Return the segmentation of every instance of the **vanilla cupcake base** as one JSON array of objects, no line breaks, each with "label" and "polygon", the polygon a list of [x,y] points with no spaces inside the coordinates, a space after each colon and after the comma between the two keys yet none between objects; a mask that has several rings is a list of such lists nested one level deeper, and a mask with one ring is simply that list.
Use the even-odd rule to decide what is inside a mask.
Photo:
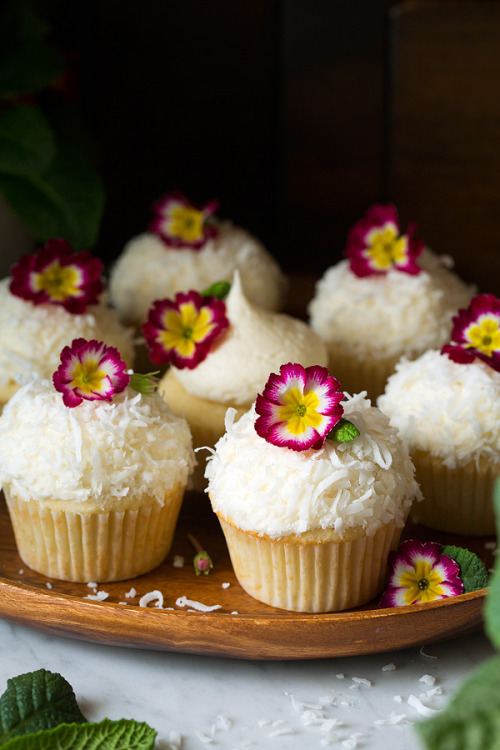
[{"label": "vanilla cupcake base", "polygon": [[[207,446],[213,447],[225,431],[225,415],[229,407],[236,408],[238,418],[248,410],[249,406],[237,407],[231,403],[225,404],[197,397],[187,392],[175,376],[172,370],[168,370],[162,379],[158,389],[161,396],[177,415],[184,416],[189,425],[191,431],[194,449]],[[198,462],[193,473],[190,478],[190,488],[200,492],[206,488],[206,480],[204,479],[205,459],[198,452]]]},{"label": "vanilla cupcake base", "polygon": [[374,402],[384,391],[388,377],[394,372],[395,366],[399,359],[399,355],[387,358],[373,358],[369,356],[349,356],[343,351],[342,346],[327,342],[329,361],[329,370],[341,384],[343,389],[351,394],[367,391],[368,398]]},{"label": "vanilla cupcake base", "polygon": [[500,464],[481,459],[478,463],[471,461],[463,466],[449,468],[443,464],[441,459],[426,452],[417,450],[412,453],[417,478],[423,494],[422,502],[415,504],[411,520],[445,532],[478,536],[496,534],[496,528],[493,501],[493,490],[495,481],[500,474]]},{"label": "vanilla cupcake base", "polygon": [[166,494],[164,505],[152,500],[151,504],[119,511],[100,512],[96,510],[81,513],[61,509],[62,503],[58,501],[41,504],[35,501],[24,501],[4,491],[19,554],[26,565],[38,572],[49,577],[74,582],[107,582],[136,577],[157,567],[167,555],[170,549],[184,493],[184,487],[179,487]]},{"label": "vanilla cupcake base", "polygon": [[379,594],[385,585],[389,552],[397,547],[402,530],[392,522],[382,526],[371,536],[351,534],[343,540],[334,531],[322,530],[276,539],[244,531],[219,516],[219,520],[224,533],[236,577],[245,591],[257,600],[278,608],[294,611],[315,613],[340,611],[356,607],[371,600]]}]

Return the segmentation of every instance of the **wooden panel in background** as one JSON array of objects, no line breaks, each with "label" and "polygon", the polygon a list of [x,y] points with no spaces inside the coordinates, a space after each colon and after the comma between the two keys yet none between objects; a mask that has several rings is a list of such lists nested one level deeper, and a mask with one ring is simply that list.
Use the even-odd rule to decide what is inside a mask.
[{"label": "wooden panel in background", "polygon": [[389,195],[399,208],[403,221],[414,220],[419,224],[421,237],[439,253],[448,253],[454,257],[459,274],[477,283],[482,291],[500,294],[499,264],[500,138],[500,2],[488,0],[435,1],[410,0],[397,4],[391,11],[392,83],[390,114]]}]

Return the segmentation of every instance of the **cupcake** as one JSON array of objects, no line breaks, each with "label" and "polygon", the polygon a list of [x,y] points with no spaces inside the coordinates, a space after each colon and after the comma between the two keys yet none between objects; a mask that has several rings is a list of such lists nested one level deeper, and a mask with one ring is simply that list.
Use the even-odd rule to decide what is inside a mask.
[{"label": "cupcake", "polygon": [[62,239],[51,239],[37,252],[24,256],[11,269],[12,276],[0,281],[0,403],[5,403],[28,377],[36,374],[43,379],[50,378],[59,363],[60,352],[74,337],[97,338],[118,349],[128,364],[133,365],[134,351],[132,331],[121,324],[116,313],[107,306],[101,278],[102,263],[87,252],[74,253],[69,243]]},{"label": "cupcake", "polygon": [[0,483],[6,499],[20,557],[31,568],[47,576],[70,581],[114,581],[138,576],[159,565],[169,551],[188,476],[194,464],[189,427],[184,419],[175,415],[154,390],[148,378],[129,374],[117,350],[100,342],[77,339],[61,353],[61,363],[52,381],[33,378],[10,399],[0,418]]},{"label": "cupcake", "polygon": [[468,535],[495,534],[493,487],[500,471],[500,301],[492,295],[476,295],[467,309],[462,309],[454,319],[452,342],[437,350],[430,350],[414,361],[402,360],[388,381],[385,392],[378,400],[378,405],[389,417],[409,446],[424,499],[412,512],[413,520],[443,531]]},{"label": "cupcake", "polygon": [[[266,382],[269,372],[291,359],[305,366],[317,363],[326,366],[327,354],[325,345],[306,323],[291,316],[262,309],[248,301],[239,273],[235,272],[233,282],[225,299],[217,299],[212,295],[203,296],[193,291],[177,294],[175,301],[167,300],[157,301],[151,310],[148,321],[143,328],[153,362],[160,364],[168,362],[172,365],[160,382],[159,391],[175,411],[184,415],[190,424],[194,447],[213,446],[223,433],[225,413],[228,407],[236,408],[238,416],[247,411]],[[202,463],[193,476],[194,489],[205,488]],[[215,291],[222,288],[222,296],[228,291],[229,283],[214,286]]]},{"label": "cupcake", "polygon": [[350,232],[345,253],[347,258],[327,270],[317,285],[314,297],[309,306],[310,324],[328,345],[330,366],[349,393],[366,389],[372,400],[382,393],[388,376],[393,372],[396,362],[403,356],[411,360],[431,348],[438,348],[449,340],[452,317],[460,307],[467,305],[475,290],[462,282],[448,267],[450,258],[437,256],[414,237],[415,226],[410,226],[406,234],[401,235],[396,209],[389,205],[372,207]]},{"label": "cupcake", "polygon": [[198,209],[178,192],[166,196],[154,206],[154,217],[148,232],[131,239],[112,267],[110,277],[110,293],[112,302],[124,322],[139,327],[145,322],[151,305],[155,300],[174,296],[177,292],[189,289],[201,291],[218,280],[231,280],[235,269],[239,270],[247,293],[251,301],[267,309],[281,309],[285,284],[284,277],[277,263],[258,240],[246,231],[228,222],[215,219],[216,201]]},{"label": "cupcake", "polygon": [[278,608],[308,612],[338,611],[358,606],[377,596],[384,586],[389,551],[396,547],[412,502],[420,496],[408,451],[384,414],[370,404],[363,393],[350,397],[339,391],[339,384],[322,366],[304,368],[294,363],[281,366],[279,375],[271,374],[264,390],[250,410],[235,422],[234,410],[227,411],[225,435],[220,439],[207,463],[208,494],[225,536],[235,573],[242,587],[254,598]]}]

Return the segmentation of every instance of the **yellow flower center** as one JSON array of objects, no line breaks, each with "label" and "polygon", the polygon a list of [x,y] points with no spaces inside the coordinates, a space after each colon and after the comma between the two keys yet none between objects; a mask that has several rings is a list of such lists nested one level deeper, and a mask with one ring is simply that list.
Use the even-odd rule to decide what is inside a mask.
[{"label": "yellow flower center", "polygon": [[283,398],[284,404],[279,409],[279,420],[287,422],[288,431],[295,435],[301,435],[310,427],[316,428],[321,424],[322,416],[317,412],[317,408],[320,402],[318,397],[314,391],[302,393],[300,389],[295,387],[290,389],[285,393]]},{"label": "yellow flower center", "polygon": [[77,296],[81,292],[77,285],[80,281],[80,274],[77,268],[73,266],[68,266],[62,267],[57,260],[40,273],[35,277],[35,285],[38,290],[47,292],[51,299],[62,301],[72,296]]},{"label": "yellow flower center", "polygon": [[99,369],[99,362],[90,360],[83,363],[79,363],[75,366],[73,379],[71,384],[73,388],[78,388],[81,392],[89,394],[89,393],[98,391],[101,389],[103,381],[106,376],[105,372]]},{"label": "yellow flower center", "polygon": [[368,257],[372,259],[374,267],[383,270],[389,269],[394,263],[404,261],[407,250],[407,239],[405,235],[398,237],[394,228],[389,226],[382,230],[375,230],[371,235],[369,239],[370,247],[367,252]]},{"label": "yellow flower center", "polygon": [[420,560],[416,563],[414,571],[403,573],[400,578],[400,585],[406,588],[405,597],[405,604],[411,604],[418,601],[423,603],[432,601],[444,593],[441,586],[442,580],[440,574],[433,569],[431,564],[424,560]]},{"label": "yellow flower center", "polygon": [[487,356],[491,356],[494,351],[500,350],[500,327],[498,321],[491,318],[484,318],[477,324],[470,327],[466,333],[470,341],[466,346],[470,348],[473,347]]},{"label": "yellow flower center", "polygon": [[168,310],[164,316],[163,323],[165,328],[160,335],[161,341],[166,349],[176,349],[184,357],[189,358],[193,356],[197,344],[205,339],[215,325],[212,321],[210,312],[206,307],[198,311],[192,303],[185,303],[180,305],[180,312],[173,310]]},{"label": "yellow flower center", "polygon": [[195,208],[182,206],[172,209],[171,216],[170,231],[175,236],[187,242],[193,242],[199,239],[203,236],[203,232],[204,214]]}]

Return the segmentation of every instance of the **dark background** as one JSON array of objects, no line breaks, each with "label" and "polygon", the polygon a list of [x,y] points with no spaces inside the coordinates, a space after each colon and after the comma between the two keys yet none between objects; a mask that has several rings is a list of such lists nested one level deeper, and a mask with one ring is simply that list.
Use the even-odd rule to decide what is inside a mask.
[{"label": "dark background", "polygon": [[219,215],[245,227],[261,238],[287,273],[320,273],[341,258],[347,230],[372,203],[390,201],[397,205],[403,225],[415,220],[421,238],[437,252],[453,255],[459,273],[485,291],[499,293],[498,258],[500,231],[500,6],[499,0],[415,0],[393,3],[380,0],[141,0],[102,0],[98,2],[64,3],[57,31],[73,50],[78,71],[81,111],[95,143],[108,197],[97,254],[110,263],[129,238],[145,230],[153,200],[173,189],[179,189],[198,204],[220,199]]}]

